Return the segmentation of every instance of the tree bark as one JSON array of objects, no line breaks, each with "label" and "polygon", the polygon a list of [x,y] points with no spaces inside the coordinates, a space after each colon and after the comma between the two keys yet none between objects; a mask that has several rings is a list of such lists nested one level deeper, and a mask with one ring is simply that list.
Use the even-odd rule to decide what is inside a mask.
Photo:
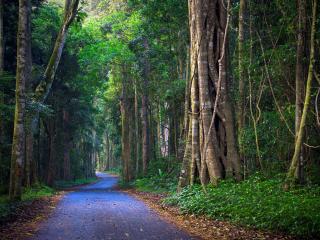
[{"label": "tree bark", "polygon": [[70,154],[72,142],[70,131],[70,125],[69,114],[68,110],[64,109],[63,110],[63,139],[64,143],[63,150],[63,179],[66,180],[71,180],[71,171]]},{"label": "tree bark", "polygon": [[[3,4],[3,0],[0,0],[0,76],[2,76],[4,71],[4,39],[3,24],[4,16],[3,18],[3,14],[4,8],[3,10],[4,5]],[[4,124],[4,113],[2,112],[0,112],[0,165],[2,165],[3,157],[3,148],[5,139],[5,135],[4,131],[5,129]],[[0,89],[0,105],[4,105],[4,93],[3,89]],[[0,172],[3,177],[3,173],[1,169]],[[0,181],[2,181],[2,178],[0,178]]]},{"label": "tree bark", "polygon": [[[241,167],[236,138],[232,105],[229,96],[227,69],[227,45],[228,13],[226,9],[226,3],[222,0],[189,0],[190,51],[190,60],[191,92],[190,96],[191,106],[191,117],[190,121],[191,127],[192,155],[189,167],[190,177],[190,183],[193,184],[196,174],[195,169],[198,169],[200,180],[203,185],[208,183],[208,175],[212,184],[216,184],[218,180],[223,178],[228,175],[235,175],[236,179],[241,179],[240,171]],[[228,1],[228,10],[230,6],[230,1]]]},{"label": "tree bark", "polygon": [[[223,121],[225,126],[227,151],[227,159],[225,167],[226,174],[225,172],[226,177],[231,177],[234,175],[238,181],[242,180],[241,167],[241,163],[236,140],[236,134],[235,123],[233,113],[233,108],[232,103],[229,97],[229,77],[227,76],[228,50],[227,45],[227,41],[224,41],[220,47],[220,52],[225,54],[221,57],[219,61],[220,67],[221,82],[222,106],[224,113],[225,118]],[[220,6],[221,26],[226,31],[221,33],[221,39],[225,38],[224,34],[227,34],[227,15],[227,11],[224,6]]]},{"label": "tree bark", "polygon": [[123,179],[127,184],[131,179],[131,169],[130,165],[131,161],[131,154],[130,123],[130,106],[129,104],[127,84],[128,79],[126,79],[126,75],[124,72],[123,76],[122,87],[122,93],[120,105],[121,109],[122,133],[122,152],[121,157],[122,155],[123,171]]},{"label": "tree bark", "polygon": [[244,65],[243,58],[244,52],[243,48],[244,42],[244,25],[245,5],[245,0],[240,0],[239,9],[239,23],[238,44],[238,58],[239,78],[239,91],[238,112],[238,134],[242,135],[241,134],[242,130],[243,132],[245,118],[244,117],[244,109],[245,105],[244,103],[245,95],[244,88],[245,90],[244,70],[245,66]]},{"label": "tree bark", "polygon": [[[306,57],[306,37],[307,33],[306,18],[306,0],[298,0],[298,30],[297,38],[298,36],[297,45],[296,65],[295,88],[296,97],[295,102],[295,139],[296,141],[299,133],[300,124],[302,116],[304,95],[305,87],[306,66],[305,61]],[[304,163],[303,149],[301,149],[299,159],[299,163],[295,173],[297,179],[302,183],[303,181],[303,175],[304,166],[303,161]]]},{"label": "tree bark", "polygon": [[21,199],[23,171],[25,160],[25,112],[26,100],[25,91],[26,83],[30,81],[31,77],[31,63],[27,60],[30,60],[29,56],[31,44],[30,45],[31,37],[30,26],[28,22],[30,20],[31,10],[31,4],[30,0],[19,0],[19,20],[18,24],[17,47],[17,60],[16,83],[16,101],[15,110],[14,127],[11,162],[11,169],[10,184],[9,195],[11,200]]},{"label": "tree bark", "polygon": [[49,120],[47,125],[48,129],[48,147],[49,145],[48,167],[46,181],[47,185],[49,186],[53,186],[54,184],[54,180],[56,172],[55,166],[56,156],[56,120],[55,118]]},{"label": "tree bark", "polygon": [[145,37],[144,42],[145,51],[144,62],[144,70],[143,79],[144,87],[143,85],[142,108],[142,151],[143,173],[144,177],[147,173],[147,169],[150,156],[150,151],[149,134],[149,130],[148,109],[148,93],[149,79],[150,69],[149,56],[148,58],[149,52],[149,44],[147,39]]},{"label": "tree bark", "polygon": [[239,97],[237,106],[238,114],[237,112],[238,140],[240,151],[241,159],[244,159],[243,152],[242,139],[245,123],[245,85],[246,87],[245,81],[245,77],[244,72],[245,74],[244,55],[244,28],[245,6],[245,0],[240,0],[239,7],[239,23],[238,28],[239,26],[238,39],[238,57],[239,89],[239,93],[238,91]]},{"label": "tree bark", "polygon": [[302,140],[303,138],[308,110],[311,98],[311,86],[313,77],[313,73],[315,60],[315,39],[317,15],[317,0],[313,0],[312,18],[312,22],[310,42],[310,55],[308,71],[308,75],[306,88],[305,97],[301,119],[299,126],[299,130],[296,139],[295,144],[295,148],[293,158],[292,158],[290,167],[287,174],[286,183],[286,188],[290,184],[297,182],[298,180],[296,173],[298,167],[302,144]]},{"label": "tree bark", "polygon": [[134,103],[135,121],[135,155],[135,176],[137,177],[139,173],[139,168],[140,150],[140,143],[139,138],[140,140],[139,133],[139,106],[138,97],[137,86],[137,82],[135,82],[135,96]]},{"label": "tree bark", "polygon": [[54,48],[45,71],[44,75],[42,79],[36,88],[35,93],[35,98],[34,100],[41,103],[45,101],[50,91],[52,84],[54,80],[56,71],[61,57],[65,42],[68,30],[76,15],[78,10],[79,0],[66,0],[65,2],[64,19],[56,40]]},{"label": "tree bark", "polygon": [[[177,191],[181,191],[183,187],[189,185],[190,179],[190,177],[193,177],[193,175],[194,174],[190,173],[190,166],[192,154],[192,144],[191,140],[192,134],[192,128],[190,124],[189,128],[184,155],[180,173]],[[192,172],[192,167],[191,170]]]}]

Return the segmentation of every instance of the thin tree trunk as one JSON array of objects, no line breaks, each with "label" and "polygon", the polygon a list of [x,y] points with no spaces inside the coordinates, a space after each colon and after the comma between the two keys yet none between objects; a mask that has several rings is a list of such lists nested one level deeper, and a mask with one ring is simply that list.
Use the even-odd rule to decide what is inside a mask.
[{"label": "thin tree trunk", "polygon": [[70,133],[70,129],[69,112],[65,109],[63,109],[63,138],[64,142],[63,151],[63,179],[66,180],[71,180],[71,174],[70,157],[71,145],[72,143]]},{"label": "thin tree trunk", "polygon": [[143,171],[143,175],[147,175],[147,170],[150,154],[149,132],[149,128],[148,109],[148,88],[149,82],[150,66],[148,54],[149,48],[149,44],[147,39],[145,37],[144,42],[145,51],[144,68],[144,72],[143,76],[144,84],[143,88],[142,105],[142,153]]},{"label": "thin tree trunk", "polygon": [[242,130],[243,132],[245,118],[244,117],[244,108],[245,104],[244,103],[245,95],[244,88],[245,90],[244,69],[244,63],[243,58],[244,52],[243,48],[244,42],[244,25],[245,5],[245,0],[240,0],[239,9],[239,23],[238,44],[238,58],[239,78],[239,91],[238,112],[238,133],[240,137]]},{"label": "thin tree trunk", "polygon": [[42,79],[36,88],[35,93],[35,100],[39,102],[44,102],[49,94],[51,87],[55,77],[56,71],[58,67],[64,46],[68,30],[76,15],[78,10],[79,0],[66,0],[65,5],[64,20],[57,37],[54,48],[45,71],[44,75]]},{"label": "thin tree trunk", "polygon": [[[189,184],[190,180],[190,178],[194,178],[194,174],[189,170],[193,171],[194,170],[190,169],[190,165],[192,156],[192,144],[191,140],[192,134],[192,129],[191,124],[189,127],[188,136],[186,144],[185,151],[181,168],[180,174],[177,191],[181,191],[183,187],[187,186]],[[195,179],[192,179],[192,183],[194,180]]]},{"label": "thin tree trunk", "polygon": [[123,179],[127,184],[131,179],[130,167],[131,155],[130,132],[130,123],[129,104],[127,88],[126,84],[128,83],[124,82],[127,80],[125,76],[123,76],[122,87],[122,93],[120,105],[121,107],[121,119],[122,123],[121,127],[122,131],[122,152],[121,157],[122,155],[123,171]]},{"label": "thin tree trunk", "polygon": [[139,165],[140,153],[139,128],[139,112],[138,99],[137,86],[137,82],[135,82],[135,97],[134,102],[135,120],[135,142],[136,140],[135,146],[136,150],[135,169],[136,177],[138,176],[139,172]]},{"label": "thin tree trunk", "polygon": [[4,31],[3,27],[4,27],[3,23],[4,19],[4,7],[3,0],[0,0],[0,74],[3,74],[4,68],[4,35]]},{"label": "thin tree trunk", "polygon": [[191,110],[190,105],[190,94],[191,90],[190,71],[190,50],[188,46],[187,51],[186,69],[185,70],[186,72],[185,77],[186,75],[185,99],[184,104],[183,129],[182,129],[179,141],[178,150],[178,158],[179,162],[182,162],[183,160],[186,143],[187,140],[188,142],[189,134],[189,123],[190,125],[189,111]]},{"label": "thin tree trunk", "polygon": [[[0,76],[2,76],[4,71],[4,40],[3,23],[4,17],[3,19],[3,14],[4,8],[3,10],[4,5],[3,4],[3,0],[0,0]],[[4,113],[2,112],[0,112],[0,165],[2,165],[3,157],[3,148],[5,139],[5,135],[4,130],[5,130],[4,123],[5,125],[4,118]],[[4,93],[3,89],[0,89],[0,105],[4,105]],[[0,171],[2,177],[4,175],[3,172],[2,168]],[[3,179],[1,176],[0,181],[4,180]]]},{"label": "thin tree trunk", "polygon": [[315,39],[317,15],[317,0],[313,0],[312,19],[311,35],[310,44],[310,58],[308,71],[308,75],[306,89],[305,98],[303,108],[302,116],[300,121],[298,134],[295,143],[295,148],[293,158],[292,158],[290,167],[288,171],[286,180],[287,184],[286,185],[293,183],[299,180],[295,173],[297,170],[299,162],[299,158],[301,153],[302,141],[303,138],[308,110],[311,98],[311,87],[313,76],[313,72],[315,60]]},{"label": "thin tree trunk", "polygon": [[[296,97],[295,104],[295,140],[297,140],[298,135],[302,116],[303,106],[304,93],[305,89],[305,80],[306,66],[305,62],[306,54],[306,46],[305,48],[306,40],[306,0],[298,0],[298,33],[297,48],[296,65],[295,88]],[[303,168],[304,170],[303,161],[304,163],[303,149],[301,149],[299,159],[299,163],[295,173],[296,175],[295,177],[301,182],[303,182]]]},{"label": "thin tree trunk", "polygon": [[17,60],[16,83],[16,103],[15,110],[14,127],[11,162],[11,169],[10,184],[9,195],[11,200],[17,199],[21,199],[23,171],[25,159],[25,128],[24,124],[25,120],[25,108],[26,102],[25,91],[26,83],[30,81],[31,75],[31,63],[27,60],[31,59],[28,56],[30,52],[31,43],[30,45],[31,37],[30,26],[27,20],[30,20],[31,8],[31,4],[30,0],[19,0],[19,19],[17,40],[18,38],[17,47]]},{"label": "thin tree trunk", "polygon": [[237,118],[238,132],[238,143],[239,143],[241,159],[244,159],[243,152],[242,139],[245,123],[245,77],[244,72],[245,74],[244,55],[244,28],[245,6],[245,0],[240,0],[239,7],[239,22],[238,43],[238,55],[239,87],[239,94],[238,107],[237,105],[238,111]]},{"label": "thin tree trunk", "polygon": [[56,154],[55,150],[56,144],[56,128],[55,123],[56,125],[56,119],[54,118],[55,119],[50,119],[48,123],[48,134],[49,132],[48,138],[49,142],[48,146],[49,146],[48,166],[46,182],[49,185],[47,186],[52,186],[54,185],[55,171],[55,166]]}]

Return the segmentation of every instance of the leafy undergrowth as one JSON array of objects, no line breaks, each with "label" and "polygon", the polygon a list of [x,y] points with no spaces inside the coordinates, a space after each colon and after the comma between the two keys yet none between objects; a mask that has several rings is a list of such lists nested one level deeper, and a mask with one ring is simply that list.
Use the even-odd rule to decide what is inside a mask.
[{"label": "leafy undergrowth", "polygon": [[188,213],[202,215],[218,220],[226,220],[241,225],[270,230],[286,232],[295,235],[307,237],[315,237],[320,235],[320,186],[298,187],[289,191],[284,191],[282,186],[284,181],[281,177],[267,180],[260,176],[254,176],[249,179],[238,184],[231,181],[225,181],[220,183],[218,187],[208,186],[206,190],[207,194],[202,190],[201,186],[197,185],[183,189],[182,192],[173,194],[165,200],[166,204],[178,206],[183,213]]},{"label": "leafy undergrowth", "polygon": [[170,177],[172,176],[163,175],[159,175],[155,176],[149,176],[151,177],[137,179],[133,184],[134,188],[135,188],[140,191],[144,192],[161,193],[173,192],[176,190],[177,182],[176,177],[174,178]]},{"label": "leafy undergrowth", "polygon": [[121,170],[118,168],[112,168],[110,169],[102,172],[104,172],[108,174],[115,175],[119,176],[121,174]]},{"label": "leafy undergrowth", "polygon": [[5,195],[0,196],[0,219],[4,219],[10,214],[15,212],[17,208],[26,203],[39,198],[44,197],[49,197],[55,194],[55,190],[49,187],[44,185],[39,184],[37,185],[36,185],[31,188],[26,188],[23,193],[21,201],[17,202],[10,202],[8,197],[9,196]]},{"label": "leafy undergrowth", "polygon": [[83,178],[74,180],[66,181],[62,180],[60,181],[56,181],[55,184],[55,188],[59,189],[63,189],[70,188],[81,185],[93,183],[93,182],[97,181],[97,178],[95,177],[91,178]]}]

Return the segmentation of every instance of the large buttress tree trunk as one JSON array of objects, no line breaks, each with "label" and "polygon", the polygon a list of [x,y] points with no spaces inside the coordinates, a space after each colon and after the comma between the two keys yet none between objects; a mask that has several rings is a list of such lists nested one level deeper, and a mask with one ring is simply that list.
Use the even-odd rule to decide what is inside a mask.
[{"label": "large buttress tree trunk", "polygon": [[[188,172],[193,175],[189,178],[191,184],[194,180],[195,174],[199,174],[201,183],[205,185],[208,181],[208,175],[211,183],[216,184],[218,180],[230,175],[234,176],[240,180],[241,178],[240,170],[241,166],[237,145],[234,122],[234,118],[231,101],[229,97],[227,67],[228,54],[227,53],[227,44],[228,14],[226,8],[231,3],[221,0],[189,0],[189,18],[191,46],[190,56],[191,78],[191,112],[190,116],[191,130],[191,150],[192,154]],[[198,168],[198,172],[194,170]]]},{"label": "large buttress tree trunk", "polygon": [[31,77],[31,64],[29,56],[31,44],[30,45],[31,37],[30,26],[28,22],[30,20],[31,10],[31,4],[30,0],[19,0],[19,17],[17,41],[17,60],[16,83],[16,102],[15,109],[14,128],[12,148],[11,165],[10,188],[9,190],[10,200],[21,199],[21,193],[23,173],[25,158],[25,109],[26,101],[25,90],[26,82],[29,82]]},{"label": "large buttress tree trunk", "polygon": [[[219,62],[219,76],[221,79],[221,107],[223,111],[224,115],[223,119],[225,132],[225,138],[227,149],[227,153],[226,160],[224,164],[225,171],[226,177],[231,177],[234,175],[237,181],[242,180],[240,158],[237,146],[234,113],[233,105],[229,96],[229,91],[230,87],[229,78],[227,73],[228,57],[228,53],[227,40],[225,34],[227,34],[228,28],[227,24],[228,14],[224,5],[220,5],[221,27],[224,29],[226,29],[225,32],[220,32],[220,39],[226,39],[220,42],[220,54],[221,56]],[[221,145],[220,150],[220,154],[222,161],[224,157],[224,145]],[[220,138],[224,138],[222,137],[220,132]],[[224,130],[223,133],[224,136]]]}]

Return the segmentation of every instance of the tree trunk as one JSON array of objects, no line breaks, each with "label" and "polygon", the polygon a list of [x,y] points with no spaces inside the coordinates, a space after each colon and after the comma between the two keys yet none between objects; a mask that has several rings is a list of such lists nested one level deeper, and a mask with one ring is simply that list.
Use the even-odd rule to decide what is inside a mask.
[{"label": "tree trunk", "polygon": [[144,68],[143,81],[144,81],[142,101],[142,151],[143,173],[144,177],[147,173],[147,170],[150,154],[149,131],[148,110],[148,93],[149,79],[150,69],[149,56],[148,58],[149,52],[149,44],[147,39],[145,37],[144,42],[145,51],[144,62]]},{"label": "tree trunk", "polygon": [[[3,4],[3,0],[0,0],[0,76],[2,76],[4,71],[4,41],[3,22],[4,18],[3,17],[3,9],[4,5]],[[0,166],[2,165],[3,157],[3,148],[5,139],[5,135],[4,130],[5,130],[4,121],[4,113],[2,112],[0,112]],[[0,89],[0,105],[4,105],[4,93],[3,89]],[[1,176],[2,176],[4,175],[2,168],[0,171]],[[0,180],[1,181],[4,179],[1,177]]]},{"label": "tree trunk", "polygon": [[295,148],[293,158],[292,158],[290,167],[287,174],[286,185],[293,183],[298,181],[297,175],[295,174],[297,170],[301,153],[302,141],[305,129],[307,115],[310,102],[311,98],[311,86],[313,77],[313,73],[315,60],[315,39],[317,15],[317,0],[313,0],[312,19],[311,35],[310,42],[310,58],[309,63],[307,83],[306,88],[305,97],[301,119],[299,126],[299,130],[296,139],[295,144]]},{"label": "tree trunk", "polygon": [[0,74],[3,74],[4,68],[4,46],[5,48],[4,41],[4,31],[3,27],[4,27],[3,23],[4,19],[4,7],[3,0],[0,0]]},{"label": "tree trunk", "polygon": [[71,172],[70,153],[71,149],[72,141],[70,134],[70,125],[69,114],[68,110],[64,109],[63,110],[63,139],[64,143],[63,150],[63,179],[66,180],[71,180]]},{"label": "tree trunk", "polygon": [[46,182],[48,186],[53,186],[54,184],[54,180],[56,172],[55,170],[56,152],[55,153],[56,147],[56,122],[55,124],[56,119],[54,118],[55,119],[50,119],[48,123],[48,144],[49,148],[48,165],[47,175]]},{"label": "tree trunk", "polygon": [[[211,22],[207,23],[207,25],[203,26],[206,21],[207,16],[211,14],[211,8],[209,9],[209,5],[214,2],[208,1],[195,1],[194,8],[193,6],[195,17],[195,30],[197,34],[198,38],[197,42],[199,46],[198,54],[197,59],[198,71],[199,93],[199,99],[201,112],[200,114],[201,116],[204,134],[204,140],[203,138],[205,148],[201,156],[204,160],[207,165],[211,183],[215,183],[219,179],[223,177],[222,171],[222,167],[219,159],[217,158],[218,154],[216,146],[214,143],[216,142],[216,134],[214,128],[210,128],[212,118],[213,104],[212,106],[211,90],[209,84],[208,51],[208,45],[210,41],[209,36],[206,35],[207,32],[211,30]],[[215,8],[215,3],[212,7]]]},{"label": "tree trunk", "polygon": [[[298,135],[302,116],[304,95],[305,87],[306,65],[305,60],[307,58],[306,53],[306,37],[307,33],[306,18],[306,0],[298,0],[298,31],[297,38],[298,36],[297,45],[296,65],[295,88],[296,97],[295,104],[295,139],[297,140]],[[304,161],[303,150],[301,148],[300,153],[298,166],[295,173],[297,179],[302,183],[303,179]]]},{"label": "tree trunk", "polygon": [[135,96],[134,103],[135,121],[135,154],[136,152],[135,159],[135,176],[137,177],[139,173],[139,168],[140,150],[140,143],[139,138],[140,140],[139,133],[139,106],[137,88],[137,82],[135,82]]},{"label": "tree trunk", "polygon": [[190,94],[191,90],[190,71],[190,50],[188,46],[187,50],[187,54],[186,67],[185,72],[186,70],[185,77],[186,82],[185,93],[184,109],[183,124],[183,129],[182,129],[179,141],[178,148],[178,158],[179,162],[183,162],[184,153],[186,145],[186,141],[188,141],[189,135],[189,126],[190,122],[189,115],[189,111],[191,110],[190,105]]},{"label": "tree trunk", "polygon": [[31,32],[29,23],[31,12],[31,4],[30,0],[19,0],[19,17],[17,41],[17,60],[16,83],[16,102],[15,109],[14,128],[12,148],[11,167],[10,185],[9,194],[11,200],[17,199],[21,199],[21,193],[24,163],[25,161],[25,110],[26,100],[25,91],[26,83],[30,81],[31,77],[31,64],[29,56],[31,44],[30,45],[31,37]]},{"label": "tree trunk", "polygon": [[244,52],[243,48],[244,42],[244,25],[245,5],[245,0],[240,0],[239,11],[239,22],[238,43],[238,58],[239,78],[239,91],[238,112],[238,133],[239,135],[243,131],[245,118],[244,115],[244,110],[245,106],[244,102],[245,96],[245,91],[244,93],[245,86],[244,73],[245,69],[243,58]]},{"label": "tree trunk", "polygon": [[[203,185],[207,183],[209,174],[211,184],[216,184],[218,180],[224,178],[227,174],[234,175],[237,179],[241,180],[240,167],[240,160],[237,145],[231,100],[229,99],[228,84],[229,79],[227,75],[227,34],[229,19],[226,8],[226,5],[223,0],[189,0],[190,44],[190,60],[191,92],[190,96],[191,104],[191,129],[192,155],[189,167],[190,177],[190,183],[192,184],[195,178],[196,170],[198,168],[200,180]],[[228,8],[230,8],[230,1],[228,1]]]},{"label": "tree trunk", "polygon": [[41,102],[45,101],[50,91],[52,84],[54,80],[57,68],[60,61],[66,38],[69,28],[75,17],[78,10],[79,0],[65,0],[64,20],[57,37],[54,48],[45,71],[44,75],[42,79],[36,88],[35,93],[35,101]]},{"label": "tree trunk", "polygon": [[193,177],[193,174],[189,172],[192,155],[192,144],[191,140],[192,134],[192,128],[190,124],[189,128],[188,135],[186,143],[185,151],[181,168],[180,175],[179,179],[178,186],[177,190],[181,192],[182,188],[188,185],[190,181],[190,177]]},{"label": "tree trunk", "polygon": [[121,119],[122,123],[121,127],[122,131],[122,152],[123,174],[123,179],[127,184],[131,179],[130,163],[131,161],[131,153],[130,132],[130,111],[128,95],[127,84],[126,82],[128,79],[127,80],[124,73],[122,84],[122,93],[120,105],[121,107]]},{"label": "tree trunk", "polygon": [[[220,66],[219,77],[221,74],[221,92],[222,98],[221,103],[224,113],[225,118],[223,120],[225,127],[227,151],[227,160],[225,166],[225,172],[226,177],[230,177],[234,175],[238,181],[242,180],[241,165],[239,153],[237,148],[235,123],[233,113],[233,107],[231,101],[229,97],[229,77],[227,76],[228,50],[227,45],[227,41],[223,41],[225,42],[221,42],[220,48],[220,52],[223,53],[219,61]],[[221,31],[221,39],[225,38],[224,34],[227,34],[227,15],[227,11],[224,6],[220,6],[221,26],[224,29],[226,29],[224,33]]]}]

